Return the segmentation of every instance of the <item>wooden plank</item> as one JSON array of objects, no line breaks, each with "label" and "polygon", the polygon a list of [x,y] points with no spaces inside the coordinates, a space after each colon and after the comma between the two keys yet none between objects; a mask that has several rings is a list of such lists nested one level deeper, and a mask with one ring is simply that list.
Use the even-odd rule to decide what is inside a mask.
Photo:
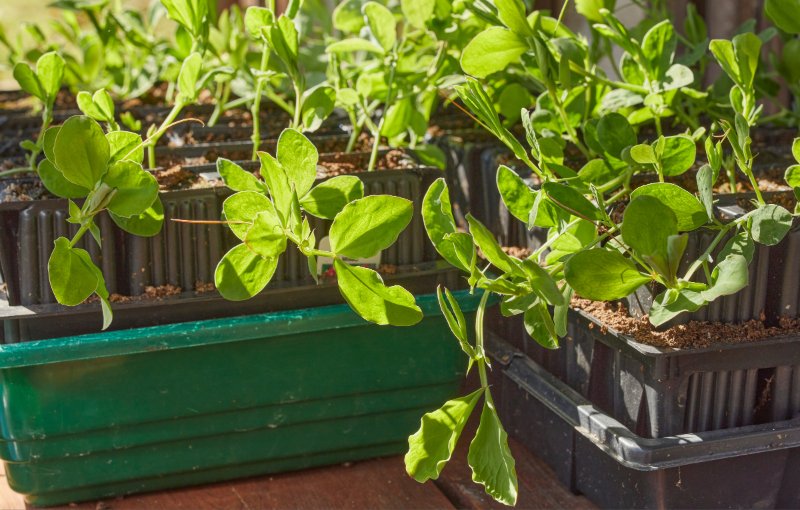
[{"label": "wooden plank", "polygon": [[59,507],[63,510],[95,510],[101,508],[111,510],[170,509],[202,510],[309,509],[336,509],[359,510],[368,508],[381,509],[450,509],[454,508],[435,484],[420,484],[409,478],[405,472],[402,457],[393,457],[327,467],[192,488],[138,495],[107,501],[86,503]]}]

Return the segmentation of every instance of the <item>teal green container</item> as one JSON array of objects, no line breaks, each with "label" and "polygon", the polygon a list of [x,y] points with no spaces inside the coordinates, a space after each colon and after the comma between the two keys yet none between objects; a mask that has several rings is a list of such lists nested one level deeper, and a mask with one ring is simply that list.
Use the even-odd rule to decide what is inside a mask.
[{"label": "teal green container", "polygon": [[[32,504],[45,506],[304,468],[405,452],[408,437],[418,426],[420,417],[454,395],[461,382],[466,362],[437,305],[435,295],[417,299],[426,316],[416,327],[381,327],[366,323],[343,305],[137,329],[2,346],[0,350],[0,385],[3,402],[1,454],[10,486]],[[457,294],[464,311],[473,315],[479,299],[463,292]]]}]

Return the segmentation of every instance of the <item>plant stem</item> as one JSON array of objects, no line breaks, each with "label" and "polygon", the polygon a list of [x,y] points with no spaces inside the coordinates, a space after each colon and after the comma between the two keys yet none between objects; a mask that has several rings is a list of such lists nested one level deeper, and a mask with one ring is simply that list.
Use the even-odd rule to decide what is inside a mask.
[{"label": "plant stem", "polygon": [[217,95],[215,108],[209,120],[208,124],[209,128],[215,126],[221,114],[225,111],[231,91],[230,86],[230,82],[225,82],[220,87],[218,95]]},{"label": "plant stem", "polygon": [[150,169],[154,169],[156,166],[155,153],[155,148],[158,142],[185,106],[184,101],[178,101],[173,107],[170,112],[156,132],[148,138],[148,141],[144,144],[147,148],[148,158],[148,164]]},{"label": "plant stem", "polygon": [[485,289],[477,309],[475,322],[476,340],[476,351],[478,358],[477,362],[481,385],[486,391],[486,400],[491,402],[491,397],[488,390],[489,386],[486,368],[488,361],[486,357],[484,345],[484,322],[485,310],[491,293]]},{"label": "plant stem", "polygon": [[730,229],[738,225],[738,221],[733,221],[723,226],[720,231],[704,252],[704,253],[699,256],[687,271],[683,278],[684,280],[688,281],[697,270],[701,268],[704,262],[708,259],[715,248]]},{"label": "plant stem", "polygon": [[393,100],[394,86],[394,82],[397,62],[396,55],[392,55],[390,65],[390,70],[388,82],[386,107],[381,116],[377,129],[373,130],[373,144],[368,167],[368,172],[373,172],[377,159],[377,155],[380,142],[381,133],[385,123],[387,112]]},{"label": "plant stem", "polygon": [[[251,109],[251,113],[253,125],[253,131],[251,139],[253,146],[251,158],[254,162],[257,159],[260,146],[261,137],[260,128],[260,112],[264,83],[264,78],[258,75],[257,79],[254,101]],[[262,73],[266,71],[269,61],[269,47],[266,42],[262,42],[263,46],[262,55],[259,71]]]},{"label": "plant stem", "polygon": [[293,119],[293,123],[292,127],[299,130],[301,127],[301,122],[302,106],[303,102],[301,86],[298,82],[294,82],[295,102]]},{"label": "plant stem", "polygon": [[50,126],[53,120],[53,110],[52,105],[45,103],[42,115],[42,124],[35,143],[36,149],[32,150],[28,158],[29,167],[32,172],[36,172],[37,168],[36,161],[42,150],[44,134]]}]

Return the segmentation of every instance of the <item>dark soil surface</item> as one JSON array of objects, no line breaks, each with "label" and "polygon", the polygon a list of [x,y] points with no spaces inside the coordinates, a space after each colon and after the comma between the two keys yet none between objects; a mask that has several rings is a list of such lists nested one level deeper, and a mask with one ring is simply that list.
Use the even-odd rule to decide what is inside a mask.
[{"label": "dark soil surface", "polygon": [[[626,307],[621,303],[611,303],[597,302],[574,297],[571,304],[574,309],[582,310],[590,314],[602,323],[601,331],[605,333],[610,330],[633,338],[638,342],[661,348],[692,349],[708,348],[715,345],[757,342],[781,336],[800,334],[800,319],[781,318],[779,327],[768,327],[763,320],[753,320],[740,324],[730,324],[693,321],[683,325],[679,325],[659,332],[650,323],[647,316],[636,318],[629,315]],[[591,323],[589,328],[596,327]]]}]

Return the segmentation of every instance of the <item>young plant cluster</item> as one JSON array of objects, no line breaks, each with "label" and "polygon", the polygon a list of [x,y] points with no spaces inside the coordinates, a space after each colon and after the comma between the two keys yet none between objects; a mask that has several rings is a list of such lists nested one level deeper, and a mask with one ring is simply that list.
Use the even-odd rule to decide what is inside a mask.
[{"label": "young plant cluster", "polygon": [[[216,166],[225,184],[235,192],[223,204],[224,221],[240,243],[223,256],[215,272],[215,287],[229,300],[251,299],[269,285],[284,251],[297,248],[307,259],[310,273],[317,279],[317,258],[331,259],[343,299],[363,318],[376,324],[414,325],[423,318],[412,294],[400,286],[387,286],[377,271],[355,264],[391,246],[412,219],[413,204],[389,195],[364,196],[364,184],[354,175],[317,181],[318,150],[304,133],[316,132],[338,108],[348,120],[349,151],[356,150],[364,134],[371,146],[368,170],[374,170],[381,145],[413,148],[424,162],[444,166],[444,155],[428,141],[429,128],[442,101],[461,101],[473,119],[501,142],[535,176],[533,188],[511,166],[499,166],[495,184],[510,214],[546,240],[526,258],[509,255],[487,225],[469,214],[465,225],[456,224],[447,183],[439,178],[425,193],[421,211],[427,233],[440,257],[463,272],[469,286],[482,295],[474,329],[447,288],[438,291],[441,310],[481,384],[479,389],[423,416],[420,429],[409,438],[406,469],[417,481],[436,479],[450,458],[472,412],[481,404],[479,424],[467,454],[474,478],[496,500],[513,506],[519,490],[514,462],[492,395],[483,324],[486,308],[496,300],[504,316],[522,316],[529,335],[545,347],[556,348],[567,330],[567,316],[573,296],[602,301],[622,300],[645,285],[658,290],[648,317],[656,327],[746,287],[756,245],[774,246],[786,236],[799,212],[771,202],[761,191],[752,131],[762,125],[798,126],[797,107],[765,116],[765,104],[774,108],[781,78],[795,94],[800,93],[800,3],[796,0],[767,0],[765,14],[776,25],[756,34],[754,22],[745,24],[731,40],[709,40],[704,21],[690,5],[683,28],[670,21],[665,1],[637,2],[646,14],[638,26],[625,26],[615,14],[615,0],[577,0],[558,13],[527,9],[523,0],[459,0],[341,1],[331,14],[312,0],[292,0],[281,14],[274,4],[216,14],[205,0],[163,0],[143,15],[108,0],[60,0],[64,15],[55,25],[64,47],[32,25],[15,41],[0,29],[0,40],[20,87],[38,101],[43,123],[37,138],[24,143],[29,168],[10,172],[34,170],[50,193],[68,200],[73,235],[57,239],[49,263],[50,283],[58,302],[72,307],[97,294],[107,328],[112,316],[103,275],[79,242],[103,242],[95,219],[106,212],[121,229],[139,236],[157,235],[164,217],[156,179],[142,167],[156,168],[156,145],[194,103],[212,104],[211,126],[235,108],[250,112],[252,159],[260,162],[259,178],[235,162],[221,157]],[[157,89],[163,98],[165,117],[149,127],[120,108],[121,101],[146,95]],[[732,190],[751,189],[747,211],[733,219],[719,214],[716,203],[721,180]],[[267,101],[288,117],[274,156],[261,151]],[[71,89],[83,114],[53,127],[54,108],[64,87]],[[795,141],[784,181],[800,199],[800,141]],[[562,16],[573,7],[588,21],[589,38],[566,27]],[[309,218],[331,220],[330,248],[322,249]],[[689,237],[700,231],[714,234],[701,253],[687,260]],[[163,15],[175,21],[174,37],[165,38],[158,28]],[[703,77],[716,67],[724,74],[709,87]],[[774,40],[782,41],[783,50],[765,49]]]}]

